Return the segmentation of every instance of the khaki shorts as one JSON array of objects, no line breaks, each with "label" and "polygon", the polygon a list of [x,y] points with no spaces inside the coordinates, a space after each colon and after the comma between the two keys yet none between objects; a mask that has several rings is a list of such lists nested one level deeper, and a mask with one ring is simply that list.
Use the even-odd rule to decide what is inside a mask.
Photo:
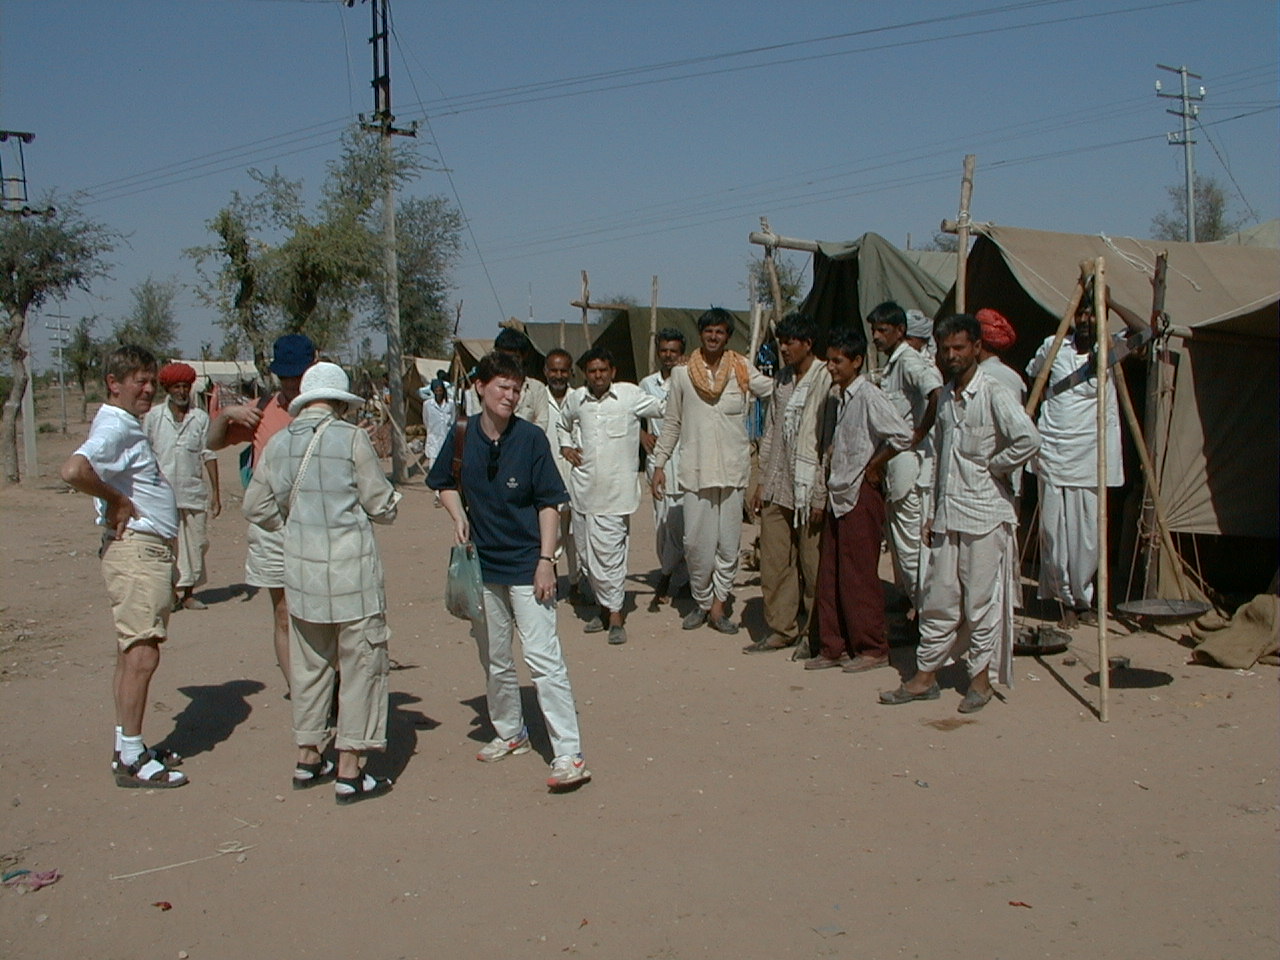
[{"label": "khaki shorts", "polygon": [[248,585],[263,588],[284,588],[284,530],[268,531],[254,524],[249,524],[246,537],[248,548],[245,566],[245,581]]},{"label": "khaki shorts", "polygon": [[130,530],[125,532],[123,540],[107,540],[102,556],[101,568],[112,608],[119,650],[124,651],[138,641],[147,640],[163,641],[167,635],[167,625],[174,598],[175,556],[172,543],[154,535]]}]

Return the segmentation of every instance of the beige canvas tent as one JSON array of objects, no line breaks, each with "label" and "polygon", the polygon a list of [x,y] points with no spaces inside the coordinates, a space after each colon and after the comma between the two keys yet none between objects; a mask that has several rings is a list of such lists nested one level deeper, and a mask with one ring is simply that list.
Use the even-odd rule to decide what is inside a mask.
[{"label": "beige canvas tent", "polygon": [[[1012,320],[1020,337],[1009,359],[1016,366],[1025,363],[1045,337],[1051,335],[1071,293],[1080,260],[1105,257],[1112,299],[1144,317],[1151,311],[1153,266],[1160,251],[1169,251],[1165,309],[1172,326],[1165,362],[1159,364],[1159,416],[1155,433],[1156,462],[1171,530],[1180,534],[1235,538],[1262,542],[1260,571],[1269,566],[1259,591],[1274,572],[1274,546],[1280,531],[1277,491],[1280,486],[1280,434],[1277,402],[1280,388],[1280,250],[1258,246],[1179,243],[979,225],[967,269],[969,310],[993,306]],[[950,311],[953,293],[941,309]]]}]

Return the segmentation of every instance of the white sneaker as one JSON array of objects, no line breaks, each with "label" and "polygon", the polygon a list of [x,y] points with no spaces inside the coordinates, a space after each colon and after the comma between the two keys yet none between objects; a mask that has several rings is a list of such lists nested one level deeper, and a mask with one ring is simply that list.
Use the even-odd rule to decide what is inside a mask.
[{"label": "white sneaker", "polygon": [[531,749],[526,729],[522,729],[518,737],[510,741],[500,738],[496,738],[481,748],[477,755],[476,759],[482,762],[496,762],[504,759],[509,756],[527,753]]},{"label": "white sneaker", "polygon": [[592,776],[586,766],[582,753],[555,757],[551,765],[551,773],[547,780],[548,787],[554,791],[569,788],[589,781]]}]

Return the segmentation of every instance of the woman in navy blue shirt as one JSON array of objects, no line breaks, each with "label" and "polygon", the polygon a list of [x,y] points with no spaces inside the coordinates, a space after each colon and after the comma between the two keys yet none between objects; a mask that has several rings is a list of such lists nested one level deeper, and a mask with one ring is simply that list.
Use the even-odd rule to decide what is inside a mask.
[{"label": "woman in navy blue shirt", "polygon": [[497,736],[476,755],[480,761],[495,762],[530,750],[512,649],[513,630],[519,628],[524,653],[555,754],[546,784],[553,790],[573,789],[591,778],[582,755],[575,704],[557,630],[555,606],[556,582],[554,559],[559,529],[558,506],[569,500],[543,429],[513,415],[525,380],[519,364],[506,354],[490,353],[479,362],[475,388],[482,404],[480,412],[468,419],[462,442],[461,468],[456,479],[448,444],[433,465],[427,481],[453,519],[456,543],[475,542],[484,581],[484,618],[473,623],[473,631],[487,675],[488,710]]}]

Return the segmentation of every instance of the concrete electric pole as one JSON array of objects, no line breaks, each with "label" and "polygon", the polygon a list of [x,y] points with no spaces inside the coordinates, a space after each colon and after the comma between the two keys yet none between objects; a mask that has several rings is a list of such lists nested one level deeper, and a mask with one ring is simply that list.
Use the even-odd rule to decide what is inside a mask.
[{"label": "concrete electric pole", "polygon": [[1161,98],[1181,100],[1181,110],[1167,109],[1167,113],[1182,118],[1182,133],[1167,133],[1169,145],[1184,146],[1184,157],[1186,202],[1186,237],[1189,242],[1196,242],[1194,149],[1194,141],[1191,136],[1191,124],[1198,114],[1198,108],[1194,103],[1205,99],[1205,88],[1200,85],[1198,93],[1193,95],[1189,90],[1188,79],[1201,80],[1201,76],[1188,71],[1187,66],[1173,67],[1157,63],[1159,69],[1179,74],[1181,79],[1181,93],[1167,94],[1162,92],[1162,85],[1158,79],[1155,84],[1156,95]]},{"label": "concrete electric pole", "polygon": [[[389,0],[370,0],[372,20],[370,43],[373,51],[373,68],[374,112],[369,122],[362,122],[363,128],[379,132],[385,177],[383,208],[384,301],[387,315],[386,361],[390,401],[392,460],[392,483],[403,483],[406,479],[407,450],[405,436],[405,402],[403,382],[404,366],[399,313],[395,205],[395,178],[393,174],[392,136],[416,136],[416,126],[405,129],[395,127],[391,104],[391,88],[389,54]],[[352,6],[355,0],[347,0],[347,5]]]}]

